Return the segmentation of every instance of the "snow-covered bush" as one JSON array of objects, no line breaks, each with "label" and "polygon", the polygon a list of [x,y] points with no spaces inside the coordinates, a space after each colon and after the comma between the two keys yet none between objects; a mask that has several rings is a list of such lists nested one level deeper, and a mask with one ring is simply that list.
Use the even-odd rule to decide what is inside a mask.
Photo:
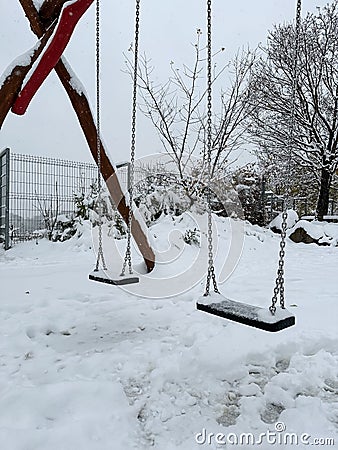
[{"label": "snow-covered bush", "polygon": [[78,218],[90,221],[92,225],[98,225],[101,217],[101,221],[108,224],[108,233],[117,239],[121,239],[125,237],[127,228],[120,215],[117,211],[110,198],[109,194],[106,189],[103,189],[99,197],[99,192],[97,182],[93,182],[90,186],[88,193],[83,191],[74,194],[74,201],[76,209],[76,215]]},{"label": "snow-covered bush", "polygon": [[75,208],[75,212],[64,214],[58,214],[57,207],[55,210],[48,209],[47,213],[43,210],[44,223],[42,228],[33,233],[36,239],[45,237],[54,242],[67,240],[76,235],[79,228],[83,223],[88,222],[92,225],[98,225],[100,221],[109,225],[111,234],[118,239],[125,237],[126,233],[126,227],[119,213],[114,209],[107,190],[102,190],[101,195],[99,193],[97,182],[93,181],[87,192],[83,189],[73,194]]},{"label": "snow-covered bush", "polygon": [[108,225],[108,236],[112,236],[116,239],[122,239],[126,237],[127,233],[127,226],[118,212],[115,212],[113,219]]},{"label": "snow-covered bush", "polygon": [[[195,166],[195,170],[182,178],[176,174],[155,169],[147,168],[147,175],[142,182],[136,184],[134,192],[135,202],[148,225],[154,222],[162,215],[167,215],[178,216],[188,211],[192,211],[203,214],[207,208],[207,199],[208,189],[206,176],[200,173]],[[213,212],[218,215],[225,216],[229,215],[227,211],[232,209],[227,207],[227,199],[231,204],[236,203],[238,197],[233,188],[227,176],[216,174],[211,185],[211,207]]]},{"label": "snow-covered bush", "polygon": [[264,208],[262,202],[262,172],[256,163],[250,163],[236,170],[232,174],[232,183],[238,195],[239,200],[243,209],[245,219],[253,224],[264,225]]},{"label": "snow-covered bush", "polygon": [[149,176],[142,182],[135,186],[135,202],[148,225],[149,225],[155,221],[162,215],[168,215],[179,216],[189,209],[191,202],[182,186],[177,181],[177,179],[169,174],[156,173]]},{"label": "snow-covered bush", "polygon": [[51,217],[53,225],[53,229],[45,228],[37,229],[30,233],[30,237],[36,240],[46,238],[54,242],[60,241],[62,242],[67,240],[74,236],[78,230],[78,227],[82,220],[73,214],[61,214],[54,217]]},{"label": "snow-covered bush", "polygon": [[76,234],[79,222],[78,218],[72,215],[69,217],[66,215],[59,215],[56,219],[54,228],[49,239],[54,242],[59,241],[63,242],[69,239]]},{"label": "snow-covered bush", "polygon": [[93,181],[90,186],[88,192],[85,192],[84,190],[74,193],[74,202],[76,210],[75,215],[85,220],[91,220],[92,223],[97,224],[99,220],[99,215],[101,215],[101,218],[105,220],[112,220],[114,213],[113,209],[108,192],[103,189],[100,196],[97,181]]}]

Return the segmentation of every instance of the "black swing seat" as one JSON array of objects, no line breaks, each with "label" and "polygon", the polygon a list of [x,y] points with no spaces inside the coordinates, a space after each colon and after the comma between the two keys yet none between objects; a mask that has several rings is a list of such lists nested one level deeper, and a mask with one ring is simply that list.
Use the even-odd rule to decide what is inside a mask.
[{"label": "black swing seat", "polygon": [[269,309],[264,308],[231,300],[219,294],[212,293],[210,296],[202,297],[196,303],[197,309],[220,317],[246,325],[270,332],[277,332],[295,325],[295,316],[285,309],[277,308],[275,315],[272,314]]},{"label": "black swing seat", "polygon": [[125,285],[129,284],[138,283],[140,279],[136,276],[130,275],[126,275],[122,276],[117,274],[116,276],[107,276],[112,274],[109,273],[109,271],[107,275],[104,271],[100,270],[96,271],[94,271],[88,275],[90,280],[108,284],[113,285]]}]

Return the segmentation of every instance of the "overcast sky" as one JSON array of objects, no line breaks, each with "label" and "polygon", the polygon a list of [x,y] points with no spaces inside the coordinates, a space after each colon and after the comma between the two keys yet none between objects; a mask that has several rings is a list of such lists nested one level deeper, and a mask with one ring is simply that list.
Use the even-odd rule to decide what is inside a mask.
[{"label": "overcast sky", "polygon": [[[13,152],[87,161],[91,161],[91,156],[67,96],[56,76],[52,73],[37,93],[24,116],[9,115],[0,132],[0,149],[10,147]],[[102,136],[115,162],[129,159],[131,86],[130,76],[122,72],[124,65],[123,52],[126,52],[133,39],[134,13],[134,0],[101,0],[102,10],[101,34],[102,40]],[[205,30],[205,1],[191,0],[173,0],[166,2],[162,0],[141,0],[141,24],[140,51],[145,51],[156,67],[156,75],[159,81],[165,81],[169,71],[169,64],[172,59],[177,66],[192,59],[191,43],[195,41],[197,27]],[[267,33],[274,24],[292,20],[295,9],[295,0],[239,0],[233,1],[213,0],[214,21],[213,41],[214,49],[225,46],[226,50],[222,55],[226,63],[239,48],[245,46],[256,47],[259,42],[265,42]],[[0,0],[0,46],[0,73],[4,71],[11,61],[34,46],[36,40],[17,0]],[[65,54],[69,63],[86,88],[91,104],[95,106],[95,31],[94,4],[80,21]],[[141,156],[160,151],[161,145],[149,122],[139,113],[138,120],[137,153]],[[324,6],[328,1],[318,0],[303,0],[303,15],[308,11],[315,11],[317,6]]]}]

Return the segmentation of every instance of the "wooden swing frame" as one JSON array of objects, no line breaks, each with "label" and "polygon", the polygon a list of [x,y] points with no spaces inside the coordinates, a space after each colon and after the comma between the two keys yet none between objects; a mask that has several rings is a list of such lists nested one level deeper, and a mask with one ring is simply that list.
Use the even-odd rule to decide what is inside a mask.
[{"label": "wooden swing frame", "polygon": [[[14,106],[22,89],[24,79],[47,47],[50,41],[61,14],[64,5],[69,0],[45,0],[38,12],[32,0],[18,0],[30,24],[31,31],[39,38],[39,43],[31,54],[29,63],[24,65],[19,63],[14,67],[6,77],[0,89],[0,130],[9,112]],[[62,56],[53,68],[58,76],[71,102],[95,162],[97,163],[97,130],[88,99],[84,92],[79,93],[75,88],[72,82],[73,75],[69,69],[69,64]],[[127,224],[129,217],[129,206],[118,179],[115,168],[111,162],[101,140],[100,144],[101,158],[101,173],[106,184],[111,197],[123,219]],[[149,243],[142,223],[132,214],[131,232],[142,255],[148,272],[152,271],[155,265],[155,254]]]}]

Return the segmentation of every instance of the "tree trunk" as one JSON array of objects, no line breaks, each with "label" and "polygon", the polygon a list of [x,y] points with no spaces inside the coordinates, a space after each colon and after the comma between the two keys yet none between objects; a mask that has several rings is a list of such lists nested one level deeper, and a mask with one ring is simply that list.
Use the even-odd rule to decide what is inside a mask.
[{"label": "tree trunk", "polygon": [[329,203],[330,187],[332,178],[331,174],[324,166],[321,171],[321,176],[319,194],[316,210],[316,219],[320,221],[324,221],[324,216],[328,214]]}]

